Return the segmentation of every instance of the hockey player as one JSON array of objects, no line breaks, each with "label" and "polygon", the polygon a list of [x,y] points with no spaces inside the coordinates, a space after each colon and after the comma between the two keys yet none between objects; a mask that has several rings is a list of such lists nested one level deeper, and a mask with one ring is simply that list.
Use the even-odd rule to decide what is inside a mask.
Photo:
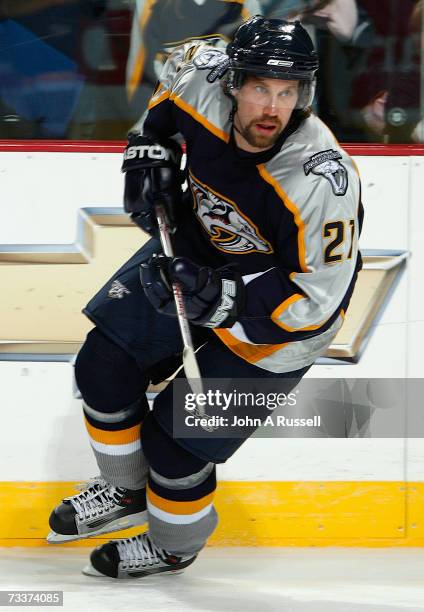
[{"label": "hockey player", "polygon": [[[138,577],[153,573],[180,570],[192,563],[216,527],[217,515],[213,505],[216,463],[225,462],[244,441],[243,437],[219,438],[212,432],[200,438],[173,438],[173,381],[157,397],[150,412],[145,395],[148,383],[166,379],[181,363],[182,346],[171,287],[172,282],[180,283],[203,378],[274,379],[284,393],[290,391],[330,343],[340,328],[362,263],[357,245],[362,221],[359,178],[353,163],[324,124],[310,112],[318,63],[311,40],[301,24],[255,17],[241,25],[225,54],[209,48],[186,45],[172,53],[149,107],[129,138],[122,169],[125,174],[125,207],[135,221],[154,237],[116,273],[84,310],[95,324],[76,360],[76,379],[82,395],[86,424],[101,476],[80,493],[63,501],[51,514],[49,541],[64,541],[92,536],[148,521],[149,531],[133,538],[112,541],[93,550],[87,573],[117,578]],[[168,216],[176,228],[173,238],[177,258],[162,256],[153,207],[158,200],[166,204]],[[187,149],[186,171],[180,176],[180,148],[173,137],[183,135]],[[181,183],[185,178],[190,188],[182,194]],[[176,375],[184,380],[184,370]]]}]

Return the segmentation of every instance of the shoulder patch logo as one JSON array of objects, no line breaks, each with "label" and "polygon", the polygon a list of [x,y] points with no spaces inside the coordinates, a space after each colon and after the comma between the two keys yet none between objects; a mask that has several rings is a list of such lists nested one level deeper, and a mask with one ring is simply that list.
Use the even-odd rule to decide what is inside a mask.
[{"label": "shoulder patch logo", "polygon": [[342,158],[342,156],[339,152],[330,149],[316,153],[303,165],[306,177],[311,172],[316,175],[322,175],[330,182],[334,194],[338,196],[342,196],[346,193],[348,185],[348,177],[346,167],[338,160]]}]

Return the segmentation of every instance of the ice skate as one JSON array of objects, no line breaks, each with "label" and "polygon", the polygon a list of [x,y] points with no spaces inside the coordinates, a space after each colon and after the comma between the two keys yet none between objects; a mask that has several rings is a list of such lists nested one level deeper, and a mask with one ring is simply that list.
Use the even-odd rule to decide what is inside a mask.
[{"label": "ice skate", "polygon": [[79,494],[63,499],[61,504],[52,511],[49,520],[51,531],[47,537],[48,543],[60,543],[78,540],[128,528],[139,525],[143,525],[147,520],[145,488],[135,491],[110,485],[100,477],[92,480]]},{"label": "ice skate", "polygon": [[105,577],[120,579],[129,579],[140,578],[159,573],[170,572],[174,574],[180,573],[196,559],[197,555],[177,556],[157,547],[151,540],[147,532],[134,537],[111,541],[94,549],[90,557],[90,564],[83,569],[83,573],[88,576]]}]

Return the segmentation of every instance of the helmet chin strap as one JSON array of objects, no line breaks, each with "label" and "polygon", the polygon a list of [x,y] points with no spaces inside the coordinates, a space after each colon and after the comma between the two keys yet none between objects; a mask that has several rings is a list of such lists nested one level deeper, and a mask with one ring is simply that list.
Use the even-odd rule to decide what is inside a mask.
[{"label": "helmet chin strap", "polygon": [[241,136],[243,136],[242,132],[239,130],[235,124],[233,124],[233,126],[234,130],[238,132]]},{"label": "helmet chin strap", "polygon": [[[230,116],[231,122],[232,120],[232,125],[233,129],[237,132],[244,138],[244,136],[243,134],[237,126],[235,122],[235,118],[237,111],[237,106],[235,103],[235,105],[232,112]],[[242,126],[241,126],[242,128],[244,127]]]},{"label": "helmet chin strap", "polygon": [[234,121],[233,122],[233,129],[238,132],[242,137],[243,135],[243,134],[236,125]]},{"label": "helmet chin strap", "polygon": [[234,118],[237,111],[237,102],[234,96],[230,94],[226,94],[232,99],[232,108],[229,115],[229,121],[234,124]]}]

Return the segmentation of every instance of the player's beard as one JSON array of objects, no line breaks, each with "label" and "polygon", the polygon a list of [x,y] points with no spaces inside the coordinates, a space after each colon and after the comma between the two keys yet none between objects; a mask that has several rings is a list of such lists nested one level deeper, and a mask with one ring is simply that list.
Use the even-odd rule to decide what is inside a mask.
[{"label": "player's beard", "polygon": [[[253,147],[263,149],[272,147],[276,142],[282,131],[282,125],[280,120],[274,117],[261,116],[263,117],[253,119],[244,127],[239,120],[236,128],[246,141]],[[265,134],[258,134],[255,130],[256,124],[260,124],[262,122],[269,124],[275,125],[276,129],[269,135]]]}]

